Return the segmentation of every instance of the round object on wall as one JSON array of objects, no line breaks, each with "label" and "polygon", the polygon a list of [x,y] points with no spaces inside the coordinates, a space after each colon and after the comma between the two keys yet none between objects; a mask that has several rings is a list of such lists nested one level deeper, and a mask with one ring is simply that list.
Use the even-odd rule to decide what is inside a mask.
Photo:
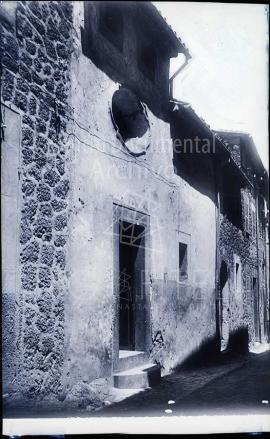
[{"label": "round object on wall", "polygon": [[127,87],[123,86],[113,94],[112,103],[111,115],[118,137],[127,150],[134,156],[139,156],[145,153],[150,144],[151,135],[150,130],[150,126],[147,114],[146,105],[140,101],[134,92]]}]

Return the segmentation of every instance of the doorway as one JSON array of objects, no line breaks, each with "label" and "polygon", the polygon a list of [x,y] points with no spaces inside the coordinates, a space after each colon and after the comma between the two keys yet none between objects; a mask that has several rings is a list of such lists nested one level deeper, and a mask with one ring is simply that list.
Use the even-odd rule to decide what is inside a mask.
[{"label": "doorway", "polygon": [[228,346],[230,327],[230,315],[229,292],[229,281],[228,283],[229,275],[228,268],[226,262],[223,260],[220,267],[219,280],[219,329],[221,344],[221,350],[225,350]]},{"label": "doorway", "polygon": [[260,326],[259,309],[259,300],[258,293],[257,278],[255,277],[253,277],[252,286],[253,297],[254,309],[254,317],[255,337],[255,341],[260,342],[261,340]]},{"label": "doorway", "polygon": [[148,214],[116,203],[113,203],[113,289],[114,293],[113,298],[114,303],[113,326],[113,369],[116,370],[123,366],[123,358],[128,357],[133,357],[142,352],[148,353],[152,342],[151,336],[150,309],[150,284],[149,280],[151,243],[150,234],[150,218]]},{"label": "doorway", "polygon": [[119,246],[119,339],[119,350],[139,350],[143,348],[145,327],[144,286],[145,257],[144,246],[144,227],[139,225],[134,224],[127,221],[120,221]]}]

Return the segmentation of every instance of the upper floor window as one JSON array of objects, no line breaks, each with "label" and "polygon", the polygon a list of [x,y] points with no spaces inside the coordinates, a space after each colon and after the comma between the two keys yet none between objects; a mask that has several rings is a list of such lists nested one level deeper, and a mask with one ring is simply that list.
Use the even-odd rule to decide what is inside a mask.
[{"label": "upper floor window", "polygon": [[179,242],[179,275],[180,281],[187,280],[188,278],[188,248],[187,244]]},{"label": "upper floor window", "polygon": [[240,190],[235,190],[233,193],[233,189],[227,188],[225,188],[221,194],[221,211],[228,219],[233,225],[240,229],[244,228],[243,227],[242,216],[241,201]]},{"label": "upper floor window", "polygon": [[234,254],[234,281],[235,291],[238,295],[241,293],[242,287],[242,265],[240,259],[240,258],[238,255]]},{"label": "upper floor window", "polygon": [[251,204],[251,229],[252,237],[255,238],[256,236],[256,211],[255,206],[252,202]]},{"label": "upper floor window", "polygon": [[266,215],[265,211],[266,211],[264,199],[260,196],[258,198],[258,221],[259,237],[262,239],[264,239],[265,234],[266,220]]},{"label": "upper floor window", "polygon": [[243,229],[242,206],[241,193],[241,189],[239,185],[239,181],[237,176],[228,171],[227,167],[226,169],[223,169],[222,176],[222,189],[220,195],[221,209],[221,213],[225,215],[232,224],[239,229]]},{"label": "upper floor window", "polygon": [[121,7],[120,5],[114,2],[101,2],[99,12],[99,29],[103,36],[104,36],[121,51],[123,50],[123,38],[124,34],[123,29],[123,17]]},{"label": "upper floor window", "polygon": [[249,238],[251,233],[250,220],[250,201],[248,195],[245,193],[243,193],[243,206],[244,222],[245,234],[246,238]]}]

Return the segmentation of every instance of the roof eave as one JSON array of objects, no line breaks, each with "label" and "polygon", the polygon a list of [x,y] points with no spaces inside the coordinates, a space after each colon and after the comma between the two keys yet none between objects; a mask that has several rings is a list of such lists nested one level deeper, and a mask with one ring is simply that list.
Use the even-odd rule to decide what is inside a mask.
[{"label": "roof eave", "polygon": [[155,18],[161,27],[163,27],[166,32],[168,39],[168,44],[173,54],[172,56],[177,56],[178,53],[183,53],[187,59],[191,59],[191,55],[185,44],[168,23],[161,13],[157,8],[152,2],[147,2],[143,1],[138,3],[145,8],[148,13]]}]

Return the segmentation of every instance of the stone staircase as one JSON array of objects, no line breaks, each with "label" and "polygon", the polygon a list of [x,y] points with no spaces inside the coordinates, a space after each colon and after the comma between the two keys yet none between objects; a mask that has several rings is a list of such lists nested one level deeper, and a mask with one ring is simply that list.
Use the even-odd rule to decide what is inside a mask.
[{"label": "stone staircase", "polygon": [[160,382],[160,366],[154,363],[151,363],[148,356],[145,352],[141,351],[133,351],[119,350],[119,359],[118,363],[117,368],[113,375],[114,387],[122,389],[143,389],[148,387],[152,387]]}]

